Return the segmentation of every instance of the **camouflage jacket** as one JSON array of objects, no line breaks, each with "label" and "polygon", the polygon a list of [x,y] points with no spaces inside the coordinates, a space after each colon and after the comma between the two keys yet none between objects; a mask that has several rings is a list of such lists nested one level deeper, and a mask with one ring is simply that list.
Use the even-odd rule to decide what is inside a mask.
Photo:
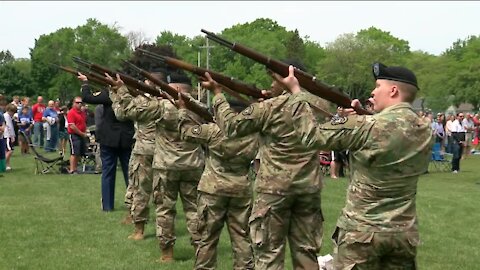
[{"label": "camouflage jacket", "polygon": [[187,142],[181,140],[178,130],[179,117],[177,108],[167,100],[153,98],[148,100],[140,99],[133,99],[126,87],[121,87],[116,91],[122,103],[125,103],[124,107],[124,113],[127,118],[136,121],[144,123],[149,122],[155,123],[156,127],[155,142],[154,158],[152,166],[154,169],[171,170],[182,170],[203,169],[204,165],[204,153],[200,144]]},{"label": "camouflage jacket", "polygon": [[[154,121],[147,121],[139,122],[134,120],[135,133],[134,136],[135,142],[134,147],[131,152],[135,154],[146,155],[153,155],[155,147],[155,136],[156,126]],[[122,121],[127,119],[125,107],[126,105],[134,100],[135,103],[146,103],[150,99],[145,96],[141,95],[134,97],[128,98],[122,101],[117,93],[113,91],[109,91],[110,98],[112,101],[112,108],[114,112],[117,119]]]},{"label": "camouflage jacket", "polygon": [[319,151],[315,149],[306,147],[299,143],[292,125],[286,123],[286,114],[282,111],[290,95],[286,94],[258,103],[253,104],[238,114],[231,109],[223,94],[217,94],[213,99],[215,119],[225,135],[231,138],[237,138],[256,133],[260,134],[260,148],[261,162],[256,181],[256,192],[284,195],[297,194],[309,194],[319,192],[321,188],[321,180],[319,156]]},{"label": "camouflage jacket", "polygon": [[368,232],[389,231],[404,231],[417,228],[416,209],[416,196],[418,177],[426,171],[431,154],[432,138],[429,124],[424,120],[419,118],[408,103],[402,103],[392,106],[373,116],[360,116],[354,115],[346,117],[333,118],[331,122],[320,126],[313,120],[312,111],[305,96],[300,94],[292,96],[288,109],[293,124],[302,144],[311,147],[340,151],[350,149],[350,163],[351,181],[348,188],[346,199],[346,204],[336,225],[343,229]]},{"label": "camouflage jacket", "polygon": [[252,197],[251,181],[247,178],[250,165],[258,150],[258,135],[254,134],[234,139],[225,137],[217,124],[213,123],[198,125],[191,121],[184,109],[180,111],[180,120],[179,129],[182,139],[189,142],[204,144],[208,150],[205,162],[205,167],[198,186],[198,190],[206,193],[225,196],[238,197]]}]

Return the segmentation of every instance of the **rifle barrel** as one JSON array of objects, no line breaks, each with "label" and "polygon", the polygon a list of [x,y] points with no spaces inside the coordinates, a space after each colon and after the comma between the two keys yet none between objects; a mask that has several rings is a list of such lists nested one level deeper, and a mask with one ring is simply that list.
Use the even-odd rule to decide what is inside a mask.
[{"label": "rifle barrel", "polygon": [[[317,96],[323,98],[343,107],[351,108],[351,99],[337,88],[326,84],[316,79],[316,77],[301,70],[295,69],[295,75],[299,82],[300,86],[304,88],[308,91]],[[264,65],[274,72],[284,77],[288,76],[288,65],[284,63],[261,54],[252,49],[237,43],[233,43],[226,40],[209,31],[202,29],[201,31],[206,34],[208,38],[244,56]],[[372,114],[368,111],[363,109],[356,109],[357,113],[362,114]]]}]

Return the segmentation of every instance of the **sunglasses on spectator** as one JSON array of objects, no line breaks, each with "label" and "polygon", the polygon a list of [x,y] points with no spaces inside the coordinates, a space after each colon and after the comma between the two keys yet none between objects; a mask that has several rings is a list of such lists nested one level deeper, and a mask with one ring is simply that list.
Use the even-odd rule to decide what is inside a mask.
[{"label": "sunglasses on spectator", "polygon": [[77,101],[74,103],[78,104],[82,104],[84,102],[80,101],[80,102]]}]

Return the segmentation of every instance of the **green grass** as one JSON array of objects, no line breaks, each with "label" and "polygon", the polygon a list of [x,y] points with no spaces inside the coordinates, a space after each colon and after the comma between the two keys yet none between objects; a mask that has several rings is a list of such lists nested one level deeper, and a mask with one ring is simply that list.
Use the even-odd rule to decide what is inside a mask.
[{"label": "green grass", "polygon": [[[115,205],[117,210],[110,213],[103,213],[100,209],[100,175],[33,175],[34,165],[32,156],[23,157],[19,155],[17,150],[12,160],[13,171],[5,174],[0,180],[0,269],[191,269],[194,261],[194,251],[190,245],[183,214],[179,205],[177,228],[177,243],[175,247],[175,256],[177,262],[167,265],[161,265],[155,262],[160,254],[155,234],[153,221],[147,224],[145,241],[134,242],[127,239],[133,228],[119,223],[126,212],[123,205],[124,186],[122,178],[118,172]],[[480,225],[480,178],[479,157],[473,157],[461,162],[462,172],[457,175],[449,173],[431,173],[422,177],[419,183],[417,204],[422,244],[419,248],[417,260],[420,269],[478,269],[480,235],[478,229]],[[321,254],[332,253],[332,244],[330,238],[337,218],[343,206],[347,179],[333,181],[327,178],[322,194],[322,206],[326,220],[323,245]],[[219,246],[218,269],[231,269],[232,262],[228,234],[224,230]],[[291,269],[290,260],[287,253],[286,269]]]}]

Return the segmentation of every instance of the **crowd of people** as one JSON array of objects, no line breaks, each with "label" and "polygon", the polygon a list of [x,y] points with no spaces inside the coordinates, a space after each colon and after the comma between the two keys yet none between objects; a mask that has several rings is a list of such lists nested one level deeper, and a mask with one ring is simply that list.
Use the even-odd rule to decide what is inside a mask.
[{"label": "crowd of people", "polygon": [[433,158],[438,160],[443,158],[441,152],[452,154],[452,173],[458,173],[460,170],[460,160],[476,152],[480,147],[479,143],[480,133],[480,115],[467,112],[459,112],[455,114],[448,114],[446,117],[444,113],[437,113],[436,117],[434,117],[432,112],[423,113],[423,111],[419,111],[418,113],[420,117],[424,117],[430,121],[433,135],[435,139],[434,150],[434,154]]},{"label": "crowd of people", "polygon": [[[72,102],[67,105],[61,105],[59,100],[49,100],[46,106],[41,95],[37,97],[37,102],[30,107],[30,97],[24,97],[21,99],[15,95],[10,103],[4,96],[0,96],[0,133],[3,133],[0,140],[0,172],[12,171],[11,160],[13,150],[17,145],[20,149],[21,156],[30,154],[30,147],[42,149],[46,152],[58,152],[62,156],[67,154],[66,150],[69,140],[71,145],[71,137],[75,134],[72,128],[72,121],[68,120],[69,115],[73,114],[72,107],[76,108],[78,103]],[[88,114],[92,114],[87,105],[80,102],[78,109],[82,117],[83,126],[87,125]],[[68,171],[73,173],[76,169],[75,163],[71,163]],[[71,148],[72,156],[76,154]]]},{"label": "crowd of people", "polygon": [[[113,211],[116,168],[119,159],[126,185],[125,204],[128,210],[123,223],[133,224],[133,233],[127,238],[138,241],[144,239],[144,232],[149,216],[150,202],[155,206],[155,227],[161,253],[160,263],[174,262],[176,207],[177,197],[181,199],[191,244],[196,251],[194,269],[216,269],[218,239],[225,224],[231,239],[234,269],[283,269],[286,245],[288,239],[294,269],[319,269],[317,258],[323,239],[323,216],[321,206],[322,176],[320,170],[319,154],[321,150],[334,151],[335,155],[348,151],[351,174],[345,205],[337,222],[333,240],[335,244],[334,269],[416,269],[416,248],[419,242],[415,201],[418,177],[427,170],[434,141],[445,142],[445,135],[458,136],[462,127],[469,131],[460,114],[452,126],[442,129],[427,117],[417,116],[411,105],[418,91],[416,76],[408,68],[373,64],[374,85],[367,109],[372,115],[356,115],[363,109],[358,99],[351,102],[352,109],[345,109],[325,123],[319,123],[328,107],[326,101],[303,90],[295,76],[294,68],[307,70],[299,61],[285,60],[290,66],[287,78],[272,72],[272,87],[264,93],[266,99],[247,105],[228,101],[221,86],[206,73],[202,86],[213,92],[213,121],[208,121],[192,111],[192,106],[208,109],[193,98],[191,81],[184,73],[142,63],[155,79],[169,82],[168,86],[179,92],[178,97],[160,98],[134,91],[123,82],[120,76],[113,78],[105,74],[112,87],[93,92],[88,77],[80,73],[81,95],[73,99],[72,107],[67,114],[52,101],[45,106],[40,96],[30,111],[27,100],[16,106],[10,104],[5,107],[5,123],[18,114],[19,127],[27,133],[33,130],[33,144],[52,152],[58,149],[57,138],[67,130],[71,147],[70,173],[75,173],[78,157],[84,154],[87,116],[82,109],[84,102],[98,105],[96,136],[99,142],[102,167],[101,183],[102,211]],[[249,175],[249,168],[257,156],[260,160],[254,188]],[[3,131],[8,143],[14,140],[14,131]],[[451,145],[464,143],[467,138],[453,138]],[[163,91],[147,78],[144,83]],[[67,118],[60,122],[60,114]]]}]

